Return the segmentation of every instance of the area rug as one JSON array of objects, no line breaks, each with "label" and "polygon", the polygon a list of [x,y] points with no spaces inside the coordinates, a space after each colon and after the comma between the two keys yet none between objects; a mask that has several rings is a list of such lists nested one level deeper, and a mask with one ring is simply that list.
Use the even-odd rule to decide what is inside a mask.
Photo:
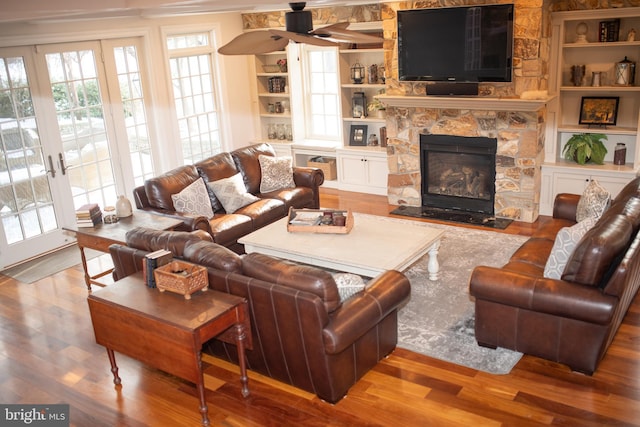
[{"label": "area rug", "polygon": [[[77,246],[73,245],[58,250],[2,271],[0,271],[0,274],[10,277],[24,283],[30,284],[56,273],[81,263],[81,257],[80,252]],[[85,249],[85,255],[88,260],[103,254],[103,253],[89,249]]]},{"label": "area rug", "polygon": [[427,269],[428,256],[424,256],[403,272],[411,282],[412,291],[410,300],[399,312],[399,339],[398,346],[425,355],[494,374],[508,374],[523,355],[519,352],[498,348],[494,350],[478,346],[474,336],[474,302],[468,291],[469,279],[474,267],[479,265],[496,266],[503,266],[519,246],[526,241],[528,237],[438,224],[420,223],[425,226],[440,228],[445,230],[439,251],[440,275],[438,281],[429,281]]}]

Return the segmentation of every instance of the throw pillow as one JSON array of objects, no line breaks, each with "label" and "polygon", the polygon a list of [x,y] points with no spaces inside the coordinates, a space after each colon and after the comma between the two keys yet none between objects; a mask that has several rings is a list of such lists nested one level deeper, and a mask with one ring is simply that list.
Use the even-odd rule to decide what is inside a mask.
[{"label": "throw pillow", "polygon": [[587,232],[594,226],[597,221],[596,217],[590,217],[570,227],[565,227],[559,230],[556,236],[554,244],[544,269],[544,277],[554,279],[560,280],[568,261],[578,243]]},{"label": "throw pillow", "polygon": [[362,277],[356,274],[339,272],[341,273],[332,273],[332,276],[338,288],[338,292],[342,303],[364,289],[366,285]]},{"label": "throw pillow", "polygon": [[264,193],[286,188],[295,188],[295,183],[293,178],[292,157],[275,157],[263,155],[259,155],[259,160],[261,171],[260,193]]},{"label": "throw pillow", "polygon": [[208,219],[213,218],[213,212],[210,199],[207,190],[206,186],[201,177],[176,194],[171,195],[175,210],[178,212],[198,216],[204,216]]},{"label": "throw pillow", "polygon": [[238,173],[233,176],[212,182],[207,184],[213,191],[215,195],[220,202],[227,213],[232,213],[244,206],[259,200],[259,198],[247,192],[241,173]]},{"label": "throw pillow", "polygon": [[601,218],[600,217],[608,207],[610,203],[610,193],[594,179],[592,179],[585,189],[577,205],[576,220],[580,222],[589,217]]}]

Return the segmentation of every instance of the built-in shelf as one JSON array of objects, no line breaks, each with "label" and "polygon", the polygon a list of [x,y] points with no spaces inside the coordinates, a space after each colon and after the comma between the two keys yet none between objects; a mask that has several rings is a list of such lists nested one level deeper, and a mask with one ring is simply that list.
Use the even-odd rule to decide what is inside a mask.
[{"label": "built-in shelf", "polygon": [[551,96],[541,100],[534,100],[515,98],[466,97],[464,96],[457,97],[433,96],[408,96],[386,95],[378,95],[377,98],[387,106],[399,107],[449,108],[479,110],[512,111],[536,111],[543,107],[548,103],[555,98]]},{"label": "built-in shelf", "polygon": [[605,128],[589,127],[586,125],[560,125],[557,130],[560,132],[587,133],[603,133],[613,135],[628,135],[635,136],[637,133],[637,128],[623,127],[613,126],[609,126]]}]

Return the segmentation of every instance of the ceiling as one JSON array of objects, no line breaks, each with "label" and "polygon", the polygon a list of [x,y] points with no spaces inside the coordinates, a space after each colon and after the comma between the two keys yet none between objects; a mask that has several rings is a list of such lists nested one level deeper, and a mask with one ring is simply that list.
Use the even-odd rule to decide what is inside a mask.
[{"label": "ceiling", "polygon": [[[16,22],[63,21],[82,19],[100,19],[122,17],[144,17],[206,13],[229,12],[253,12],[271,10],[289,10],[288,3],[277,0],[15,0],[11,1],[3,0],[0,14],[0,23]],[[307,8],[335,5],[345,5],[345,1],[329,0],[312,0],[307,2]],[[350,4],[372,3],[376,0],[366,2],[360,1],[350,2]]]}]

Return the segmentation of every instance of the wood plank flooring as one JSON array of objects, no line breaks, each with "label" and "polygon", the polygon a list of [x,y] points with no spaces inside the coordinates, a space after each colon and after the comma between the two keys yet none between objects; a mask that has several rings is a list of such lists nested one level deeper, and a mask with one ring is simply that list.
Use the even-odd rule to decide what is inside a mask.
[{"label": "wood plank flooring", "polygon": [[[208,356],[204,358],[210,420],[214,426],[541,426],[640,426],[640,301],[637,296],[614,341],[596,373],[591,377],[571,372],[567,367],[525,355],[509,375],[491,375],[398,349],[380,363],[350,390],[346,398],[333,406],[310,394],[250,372],[251,397],[241,399],[238,367]],[[79,265],[30,285],[21,283],[0,274],[0,403],[69,403],[71,426],[117,426],[199,426],[200,422],[195,386],[117,353],[123,387],[114,387],[105,348],[95,344],[86,301],[87,292]],[[391,209],[385,197],[323,190],[322,205],[329,208],[350,208],[358,212],[387,215]],[[539,224],[514,223],[504,232],[527,235]],[[92,263],[109,263],[108,259],[100,257]]]}]

